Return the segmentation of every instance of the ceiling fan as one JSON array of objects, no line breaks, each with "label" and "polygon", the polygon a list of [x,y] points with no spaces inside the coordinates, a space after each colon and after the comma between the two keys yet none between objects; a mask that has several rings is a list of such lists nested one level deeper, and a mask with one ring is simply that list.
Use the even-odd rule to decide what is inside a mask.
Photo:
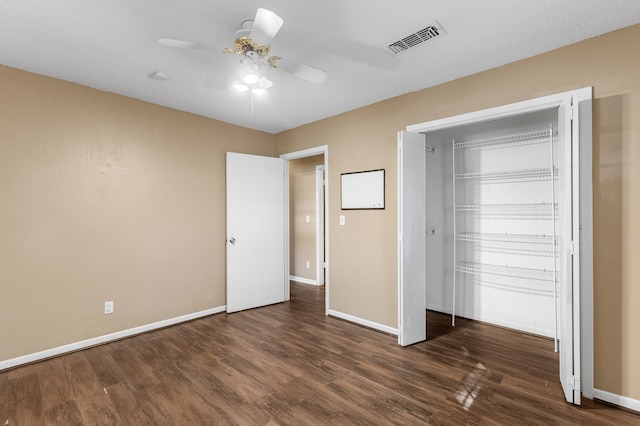
[{"label": "ceiling fan", "polygon": [[[241,55],[238,79],[233,83],[233,88],[240,92],[250,91],[254,94],[259,96],[265,93],[273,84],[270,75],[270,70],[274,69],[282,71],[316,84],[324,82],[327,76],[326,72],[314,67],[276,56],[269,56],[270,50],[270,44],[284,23],[283,19],[275,13],[263,8],[259,8],[253,20],[244,20],[234,36],[234,44],[232,48],[224,48],[222,53]],[[210,46],[197,43],[165,38],[160,38],[156,41],[163,46],[183,48],[206,48]]]}]

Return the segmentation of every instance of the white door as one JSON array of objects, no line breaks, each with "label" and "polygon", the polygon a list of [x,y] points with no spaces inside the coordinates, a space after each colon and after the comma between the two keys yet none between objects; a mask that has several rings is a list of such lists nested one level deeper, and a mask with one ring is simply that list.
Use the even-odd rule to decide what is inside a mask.
[{"label": "white door", "polygon": [[398,219],[398,240],[399,288],[399,344],[405,346],[426,340],[426,235],[425,200],[426,196],[425,187],[426,183],[425,174],[425,138],[423,134],[400,131],[398,135]]},{"label": "white door", "polygon": [[581,115],[580,101],[591,99],[591,91],[583,92],[559,106],[559,123],[564,123],[564,137],[567,142],[559,155],[559,163],[564,165],[563,179],[564,183],[561,193],[565,195],[564,205],[562,205],[562,218],[561,226],[566,234],[562,240],[565,244],[560,246],[560,260],[563,273],[561,280],[565,285],[560,286],[558,298],[559,324],[559,339],[560,379],[567,401],[579,405],[581,401],[581,302],[581,290],[582,273],[580,248],[582,243],[581,194],[592,191],[587,179],[581,179],[581,168],[586,166],[581,160],[581,144],[590,145],[590,132],[582,132],[581,129],[591,129],[591,103],[586,101]]},{"label": "white door", "polygon": [[286,259],[288,233],[286,209],[288,200],[286,179],[287,169],[284,159],[234,153],[227,153],[226,170],[226,213],[227,301],[226,308],[228,313],[281,302],[287,299],[287,291],[288,263]]}]

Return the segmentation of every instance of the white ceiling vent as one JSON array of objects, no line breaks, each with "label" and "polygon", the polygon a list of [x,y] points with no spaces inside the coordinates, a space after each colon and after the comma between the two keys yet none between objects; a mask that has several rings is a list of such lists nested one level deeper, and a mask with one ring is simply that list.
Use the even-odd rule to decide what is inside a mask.
[{"label": "white ceiling vent", "polygon": [[428,41],[430,41],[441,37],[446,34],[446,33],[440,24],[436,20],[434,22],[416,31],[411,32],[401,37],[381,46],[386,52],[393,56],[396,56],[421,45]]}]

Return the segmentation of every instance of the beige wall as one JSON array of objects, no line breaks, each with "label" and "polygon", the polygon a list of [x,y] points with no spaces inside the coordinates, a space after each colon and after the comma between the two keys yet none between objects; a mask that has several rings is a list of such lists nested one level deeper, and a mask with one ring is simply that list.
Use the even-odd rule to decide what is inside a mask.
[{"label": "beige wall", "polygon": [[[395,141],[398,124],[388,118],[387,114],[393,114],[393,110],[381,103],[276,135],[276,152],[280,154],[315,146],[328,145],[329,214],[325,221],[330,231],[328,259],[329,263],[330,309],[393,327],[397,326],[397,307],[396,216],[395,188],[396,176],[396,150]],[[340,173],[378,169],[385,169],[386,210],[340,210]],[[345,215],[346,226],[339,226],[339,215]]]},{"label": "beige wall", "polygon": [[[640,211],[640,52],[636,45],[640,37],[640,25],[629,28],[479,74],[385,101],[276,135],[276,155],[327,144],[329,172],[329,215],[327,219],[330,235],[329,260],[330,308],[391,327],[397,327],[397,266],[396,241],[397,201],[396,132],[409,125],[593,85],[594,103],[593,152],[594,215],[595,379],[596,388],[640,400],[640,251],[640,222],[636,219]],[[342,172],[386,168],[386,209],[382,211],[340,211],[339,177]],[[346,226],[338,226],[339,214],[346,214]]]},{"label": "beige wall", "polygon": [[[259,132],[0,66],[0,361],[142,325],[225,305],[225,151],[274,155],[274,136]],[[103,315],[105,300],[115,301],[115,314]]]},{"label": "beige wall", "polygon": [[[317,268],[316,253],[316,228],[317,224],[316,209],[316,166],[324,164],[324,155],[319,155],[289,161],[290,191],[290,271],[293,276],[315,281]],[[310,264],[310,268],[306,268],[307,260]],[[309,223],[305,220],[309,216]]]}]

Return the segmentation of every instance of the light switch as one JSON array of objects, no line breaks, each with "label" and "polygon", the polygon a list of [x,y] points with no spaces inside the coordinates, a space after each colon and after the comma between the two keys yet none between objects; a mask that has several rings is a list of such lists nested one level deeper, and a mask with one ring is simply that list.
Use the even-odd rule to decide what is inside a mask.
[{"label": "light switch", "polygon": [[310,223],[310,216],[308,215],[307,214],[305,219],[307,223]]},{"label": "light switch", "polygon": [[345,217],[344,215],[340,215],[339,218],[339,224],[342,226],[346,225],[345,224]]}]

